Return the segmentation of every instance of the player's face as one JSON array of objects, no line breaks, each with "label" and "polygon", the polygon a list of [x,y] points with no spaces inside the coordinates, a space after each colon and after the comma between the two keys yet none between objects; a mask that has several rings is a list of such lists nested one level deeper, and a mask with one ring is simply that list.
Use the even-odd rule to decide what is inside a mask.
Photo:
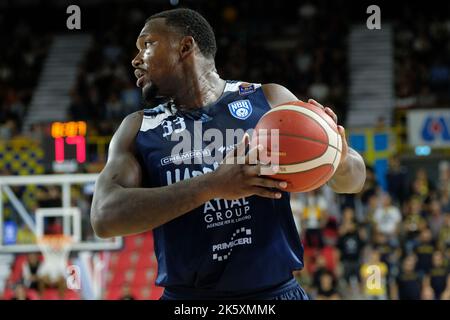
[{"label": "player's face", "polygon": [[136,85],[142,89],[144,99],[148,102],[158,97],[170,96],[176,82],[177,67],[179,64],[179,56],[178,52],[179,36],[165,24],[165,19],[159,18],[147,23],[142,30],[137,40],[136,44],[139,51],[135,58],[132,61],[133,68],[136,68],[135,73],[137,80]]}]

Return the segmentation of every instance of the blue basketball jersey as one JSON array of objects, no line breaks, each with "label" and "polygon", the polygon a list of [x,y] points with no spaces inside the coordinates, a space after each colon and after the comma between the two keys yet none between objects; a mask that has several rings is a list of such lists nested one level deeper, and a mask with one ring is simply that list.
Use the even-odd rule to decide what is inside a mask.
[{"label": "blue basketball jersey", "polygon": [[[242,294],[255,292],[276,286],[292,279],[292,271],[303,268],[303,250],[291,211],[289,193],[282,191],[282,198],[275,200],[255,196],[229,201],[222,199],[213,199],[193,210],[153,230],[156,257],[158,262],[158,272],[156,284],[174,290],[179,289],[210,293],[219,296]],[[233,81],[227,81],[223,94],[215,103],[191,112],[178,110],[171,102],[152,109],[145,109],[141,127],[136,138],[137,157],[142,166],[144,187],[161,187],[214,171],[219,165],[220,161],[210,161],[222,157],[233,148],[233,144],[239,142],[237,137],[233,142],[224,138],[222,146],[211,151],[208,147],[211,142],[202,140],[202,135],[208,136],[209,128],[221,132],[223,137],[227,137],[227,129],[246,131],[255,127],[258,121],[270,108],[260,85]],[[174,135],[192,139],[190,148],[174,152],[181,139],[175,142]]]}]

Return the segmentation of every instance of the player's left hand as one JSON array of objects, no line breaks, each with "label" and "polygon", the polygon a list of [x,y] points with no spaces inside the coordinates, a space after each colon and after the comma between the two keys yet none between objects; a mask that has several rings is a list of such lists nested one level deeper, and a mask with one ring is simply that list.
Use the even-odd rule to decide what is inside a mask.
[{"label": "player's left hand", "polygon": [[342,139],[342,150],[340,162],[338,168],[338,170],[345,161],[347,157],[348,151],[348,144],[346,138],[345,129],[342,125],[338,125],[338,118],[334,111],[330,108],[328,107],[324,107],[324,106],[313,99],[308,99],[308,103],[312,104],[323,109],[334,121],[337,125],[338,131]]}]

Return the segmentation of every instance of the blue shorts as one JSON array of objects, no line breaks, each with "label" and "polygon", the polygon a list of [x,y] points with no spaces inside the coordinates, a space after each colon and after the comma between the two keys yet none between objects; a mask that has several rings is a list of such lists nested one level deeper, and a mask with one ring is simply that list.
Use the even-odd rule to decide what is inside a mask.
[{"label": "blue shorts", "polygon": [[294,278],[292,278],[286,282],[272,288],[271,289],[249,294],[222,295],[218,295],[212,292],[204,291],[199,291],[190,289],[170,288],[166,288],[160,300],[218,300],[222,299],[235,300],[309,300],[309,297]]}]

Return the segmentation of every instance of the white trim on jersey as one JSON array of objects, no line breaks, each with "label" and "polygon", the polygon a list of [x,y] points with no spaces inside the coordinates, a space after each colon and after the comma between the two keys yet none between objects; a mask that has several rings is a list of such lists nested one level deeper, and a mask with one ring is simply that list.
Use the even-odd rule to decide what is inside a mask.
[{"label": "white trim on jersey", "polygon": [[[236,92],[239,90],[239,86],[244,83],[248,83],[248,82],[242,81],[237,81],[239,82],[235,82],[231,83],[227,82],[224,89],[224,94],[230,92]],[[261,84],[254,83],[250,83],[248,84],[254,85],[255,90],[256,89],[262,86],[261,85]]]},{"label": "white trim on jersey", "polygon": [[143,118],[140,129],[140,131],[144,131],[144,132],[149,130],[154,129],[160,125],[165,119],[172,115],[172,113],[166,107],[164,111],[165,112],[161,113],[160,113],[155,116],[148,116],[144,115]]}]

